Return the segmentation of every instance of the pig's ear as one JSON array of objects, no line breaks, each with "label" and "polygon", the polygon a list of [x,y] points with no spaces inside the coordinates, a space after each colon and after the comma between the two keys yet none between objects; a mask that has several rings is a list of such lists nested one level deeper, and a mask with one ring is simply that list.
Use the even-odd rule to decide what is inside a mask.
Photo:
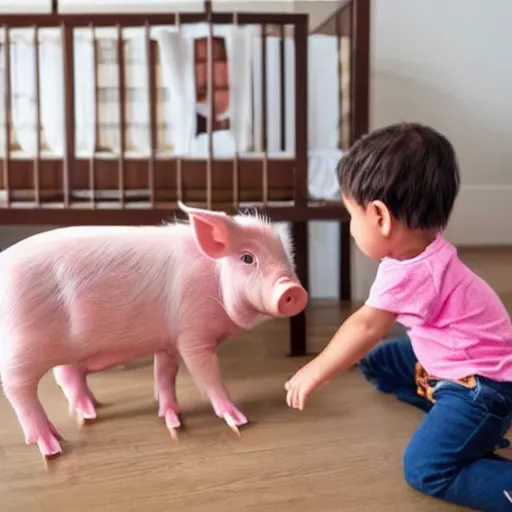
[{"label": "pig's ear", "polygon": [[197,243],[202,252],[207,256],[213,259],[218,259],[228,255],[231,251],[231,242],[233,239],[233,232],[236,227],[234,222],[226,213],[187,207],[179,202],[179,207],[184,211],[188,213]]}]

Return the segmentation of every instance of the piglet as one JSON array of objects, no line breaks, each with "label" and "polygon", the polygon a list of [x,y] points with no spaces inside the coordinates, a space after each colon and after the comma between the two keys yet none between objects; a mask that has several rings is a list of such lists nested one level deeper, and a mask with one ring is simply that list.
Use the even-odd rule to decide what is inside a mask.
[{"label": "piglet", "polygon": [[188,213],[189,222],[176,221],[161,226],[121,227],[65,227],[37,234],[21,241],[0,254],[0,374],[5,394],[16,414],[27,444],[37,444],[43,457],[61,454],[60,436],[39,401],[37,390],[41,377],[51,369],[69,404],[70,411],[82,421],[95,419],[97,402],[87,383],[87,373],[100,371],[144,355],[154,354],[154,389],[161,416],[172,433],[181,425],[174,383],[182,359],[197,386],[210,402],[216,414],[235,430],[248,420],[233,404],[221,377],[216,349],[222,340],[272,317],[289,317],[299,314],[307,305],[308,295],[294,272],[291,242],[289,235],[258,214],[230,216],[224,213],[186,207],[180,203],[180,208]]}]

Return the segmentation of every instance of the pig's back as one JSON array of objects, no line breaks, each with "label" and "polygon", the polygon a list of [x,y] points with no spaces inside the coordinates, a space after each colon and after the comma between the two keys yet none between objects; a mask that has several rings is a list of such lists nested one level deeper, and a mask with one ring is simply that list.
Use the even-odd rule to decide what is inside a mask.
[{"label": "pig's back", "polygon": [[113,350],[122,349],[121,345],[131,347],[138,353],[151,352],[153,345],[164,343],[169,334],[169,314],[177,307],[176,290],[180,283],[179,271],[188,256],[189,269],[202,264],[188,225],[154,227],[83,227],[63,228],[35,235],[9,248],[0,255],[0,323],[2,329],[25,338],[34,336],[49,349],[59,343],[60,351],[77,350],[85,357],[93,351],[106,345]]},{"label": "pig's back", "polygon": [[[13,288],[26,291],[37,287],[53,285],[58,287],[62,299],[71,294],[81,293],[94,287],[98,291],[99,286],[105,295],[116,296],[124,289],[132,290],[130,294],[151,291],[146,282],[154,282],[158,277],[160,283],[172,261],[173,250],[167,247],[159,235],[163,228],[101,227],[73,227],[44,232],[24,240],[4,251],[0,256],[0,271],[3,281],[11,293],[17,294]],[[179,246],[179,237],[173,237],[171,244]],[[3,292],[5,288],[0,282],[0,288]]]}]

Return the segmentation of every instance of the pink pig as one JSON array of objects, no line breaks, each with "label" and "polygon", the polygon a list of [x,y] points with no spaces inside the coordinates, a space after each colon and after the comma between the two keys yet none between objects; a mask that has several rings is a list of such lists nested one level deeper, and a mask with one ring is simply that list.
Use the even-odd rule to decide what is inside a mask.
[{"label": "pink pig", "polygon": [[127,227],[67,227],[40,233],[17,243],[0,254],[0,373],[4,391],[16,414],[27,444],[37,444],[44,457],[61,454],[60,435],[48,418],[38,398],[37,389],[41,377],[53,368],[54,377],[68,400],[71,412],[78,415],[80,421],[96,418],[97,402],[87,384],[87,374],[109,368],[139,356],[154,354],[154,388],[160,414],[173,435],[180,424],[175,388],[175,378],[182,358],[197,386],[210,401],[216,414],[234,429],[248,421],[233,404],[221,378],[216,350],[220,341],[271,317],[296,315],[306,307],[309,298],[293,270],[291,246],[288,236],[262,217],[241,215],[232,217],[223,213],[185,207],[179,204],[189,215],[190,223],[178,222],[161,226]]}]

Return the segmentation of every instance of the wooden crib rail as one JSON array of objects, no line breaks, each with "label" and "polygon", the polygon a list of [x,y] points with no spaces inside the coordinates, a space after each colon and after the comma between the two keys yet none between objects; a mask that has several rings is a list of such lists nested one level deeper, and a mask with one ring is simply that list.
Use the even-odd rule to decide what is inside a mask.
[{"label": "wooden crib rail", "polygon": [[12,28],[24,28],[34,26],[41,28],[59,27],[64,25],[76,28],[88,28],[91,24],[96,27],[111,27],[119,24],[123,27],[139,27],[147,23],[151,25],[173,25],[178,22],[186,24],[210,22],[214,24],[226,24],[230,25],[235,23],[234,19],[238,18],[238,24],[259,25],[263,24],[270,25],[298,25],[307,22],[307,15],[300,13],[266,13],[262,12],[248,13],[209,12],[180,13],[152,13],[142,14],[138,13],[66,14],[53,13],[45,14],[1,14],[2,24]]}]

